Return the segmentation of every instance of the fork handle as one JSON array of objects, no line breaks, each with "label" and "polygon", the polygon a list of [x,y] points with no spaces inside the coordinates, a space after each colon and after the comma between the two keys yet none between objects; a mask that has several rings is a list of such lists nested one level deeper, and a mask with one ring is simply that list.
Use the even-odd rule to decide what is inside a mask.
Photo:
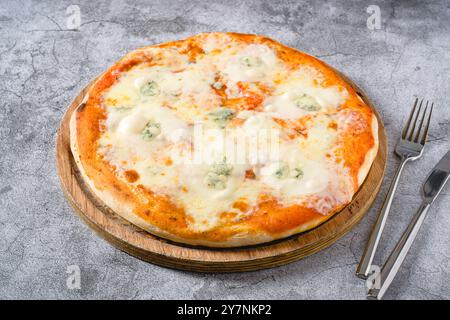
[{"label": "fork handle", "polygon": [[364,252],[360,262],[356,271],[357,276],[363,279],[367,279],[378,244],[385,225],[398,184],[401,175],[404,167],[407,162],[408,162],[408,158],[402,157],[400,164],[398,167],[393,180],[392,181],[385,199],[380,213],[377,219],[371,234],[368,241]]},{"label": "fork handle", "polygon": [[379,283],[381,284],[379,288],[373,287],[368,291],[367,297],[370,299],[381,299],[392,282],[407,254],[428,212],[430,204],[426,203],[422,203],[422,204],[403,234],[383,267],[379,276]]}]

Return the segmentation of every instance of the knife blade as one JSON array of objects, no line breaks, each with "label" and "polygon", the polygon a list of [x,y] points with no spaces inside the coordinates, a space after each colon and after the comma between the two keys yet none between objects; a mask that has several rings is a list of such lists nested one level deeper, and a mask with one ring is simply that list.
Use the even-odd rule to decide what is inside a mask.
[{"label": "knife blade", "polygon": [[430,204],[434,201],[441,191],[448,180],[450,176],[450,151],[448,151],[441,159],[431,171],[423,185],[422,194],[425,202]]}]

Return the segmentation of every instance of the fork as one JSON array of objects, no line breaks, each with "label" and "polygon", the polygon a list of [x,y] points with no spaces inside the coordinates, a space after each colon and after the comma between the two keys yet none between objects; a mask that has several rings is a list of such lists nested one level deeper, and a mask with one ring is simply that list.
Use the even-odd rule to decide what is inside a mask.
[{"label": "fork", "polygon": [[[373,259],[381,237],[392,203],[402,172],[406,163],[419,159],[422,155],[427,136],[434,103],[430,103],[430,109],[428,100],[424,105],[422,98],[419,104],[417,97],[410,113],[408,120],[403,129],[402,135],[395,148],[395,153],[401,160],[390,186],[379,215],[376,222],[367,244],[363,255],[356,271],[357,276],[363,279],[367,279],[370,271]],[[423,104],[425,108],[422,114],[419,125],[417,123]],[[427,114],[428,116],[424,127],[424,122]]]}]

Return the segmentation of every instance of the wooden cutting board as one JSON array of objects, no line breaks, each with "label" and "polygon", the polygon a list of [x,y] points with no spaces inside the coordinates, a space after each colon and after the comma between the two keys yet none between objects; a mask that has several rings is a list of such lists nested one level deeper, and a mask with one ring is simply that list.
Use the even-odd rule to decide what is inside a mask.
[{"label": "wooden cutting board", "polygon": [[115,247],[145,261],[167,267],[191,271],[208,272],[237,272],[258,270],[283,265],[303,258],[325,248],[335,242],[360,221],[373,202],[379,190],[385,172],[387,144],[383,123],[379,115],[366,95],[350,80],[346,78],[362,98],[377,114],[379,126],[379,151],[365,181],[349,205],[323,224],[309,231],[281,240],[262,245],[229,249],[215,249],[182,245],[154,236],[129,223],[111,210],[91,192],[81,177],[74,161],[70,148],[69,122],[72,113],[81,102],[86,93],[89,86],[82,90],[69,107],[61,122],[57,137],[56,150],[56,158],[58,173],[64,193],[77,214],[95,231]]}]

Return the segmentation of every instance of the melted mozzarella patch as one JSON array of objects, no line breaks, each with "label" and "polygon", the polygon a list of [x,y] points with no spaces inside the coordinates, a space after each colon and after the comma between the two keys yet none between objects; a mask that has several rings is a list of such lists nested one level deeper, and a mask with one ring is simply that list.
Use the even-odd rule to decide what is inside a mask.
[{"label": "melted mozzarella patch", "polygon": [[[331,115],[346,100],[347,92],[342,88],[317,86],[319,73],[302,70],[290,72],[271,48],[261,44],[245,45],[221,41],[209,36],[203,46],[205,54],[194,63],[175,51],[149,50],[149,54],[162,63],[153,67],[137,66],[122,74],[118,80],[104,95],[104,105],[107,113],[106,128],[99,142],[99,152],[120,171],[134,170],[140,175],[135,184],[141,184],[154,192],[167,195],[192,218],[191,229],[199,231],[208,231],[220,222],[222,212],[233,212],[238,220],[250,213],[235,207],[236,202],[243,202],[250,208],[257,206],[259,194],[274,195],[281,205],[302,204],[326,214],[332,205],[348,200],[352,186],[348,172],[330,156],[338,138],[337,130],[329,127],[333,121],[343,126],[352,115],[340,115],[336,120]],[[264,98],[262,111],[244,110],[234,112],[222,122],[214,122],[209,113],[222,107],[223,98],[213,89],[219,75],[231,99],[236,94],[239,82],[251,84],[264,83],[274,87],[273,94]],[[276,120],[294,121],[309,116],[305,132],[290,138]],[[239,119],[232,132],[228,123]],[[199,125],[202,131],[201,138],[195,137]],[[281,75],[285,80],[277,83],[273,80]],[[271,146],[261,154],[264,143]],[[200,162],[196,157],[199,149],[201,153]],[[154,130],[145,131],[150,124]],[[303,99],[299,108],[298,97]]]},{"label": "melted mozzarella patch", "polygon": [[205,165],[195,165],[181,166],[180,171],[181,182],[186,188],[184,192],[179,194],[179,198],[186,206],[186,213],[193,217],[197,221],[193,227],[197,230],[206,230],[212,227],[219,221],[220,217],[219,213],[224,212],[235,212],[238,211],[231,206],[240,198],[253,198],[253,205],[256,199],[256,194],[252,194],[252,190],[247,190],[241,186],[244,180],[245,170],[245,166],[234,166],[231,175],[227,178],[226,187],[218,190],[208,187],[205,182],[205,177],[212,166],[204,164]]},{"label": "melted mozzarella patch", "polygon": [[[280,169],[280,162],[270,163],[261,168],[260,172],[261,176],[261,181],[271,187],[279,193],[278,196],[291,200],[299,196],[319,193],[323,191],[327,188],[330,178],[326,166],[322,163],[304,159],[295,159],[294,161],[284,162],[281,165],[286,165],[289,171],[286,177],[278,177],[277,173]],[[295,177],[297,170],[301,170],[302,174],[301,179]]]},{"label": "melted mozzarella patch", "polygon": [[279,69],[278,60],[273,51],[269,47],[262,45],[251,44],[230,57],[225,63],[223,72],[231,82],[237,83],[238,82],[252,82],[271,78],[275,70]]},{"label": "melted mozzarella patch", "polygon": [[[274,95],[265,100],[264,107],[265,111],[274,117],[286,120],[297,119],[309,114],[325,110],[334,110],[345,101],[347,94],[346,90],[335,87],[329,87],[325,88],[314,85],[311,79],[295,78],[288,79],[285,83],[278,86]],[[303,108],[298,103],[299,99],[306,96],[308,97],[317,103],[320,109],[316,110],[310,110]]]}]

